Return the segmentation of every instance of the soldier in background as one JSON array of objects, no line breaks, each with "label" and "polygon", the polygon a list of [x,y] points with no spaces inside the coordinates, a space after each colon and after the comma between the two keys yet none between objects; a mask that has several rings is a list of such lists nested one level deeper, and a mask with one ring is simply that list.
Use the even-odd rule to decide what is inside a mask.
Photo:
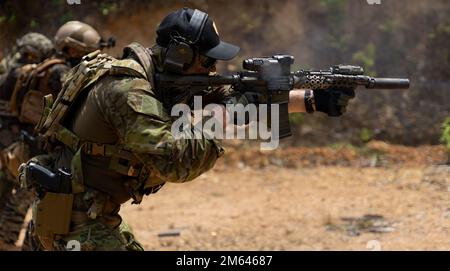
[{"label": "soldier in background", "polygon": [[[16,83],[20,75],[19,71],[21,67],[34,64],[41,62],[52,55],[54,47],[51,41],[43,35],[38,33],[30,32],[17,40],[12,52],[3,58],[0,64],[0,149],[3,150],[12,145],[20,136],[20,128],[16,116],[12,113],[10,100]],[[6,166],[4,159],[1,160],[0,183],[0,220],[6,205],[10,197],[14,190],[14,175],[10,174]],[[4,239],[0,237],[0,248],[1,248]],[[0,230],[0,236],[2,233]]]},{"label": "soldier in background", "polygon": [[[10,114],[9,125],[1,128],[13,133],[11,142],[2,146],[3,171],[6,176],[5,181],[1,181],[5,187],[3,195],[4,207],[0,215],[0,245],[12,246],[17,240],[28,209],[34,199],[34,195],[32,191],[16,188],[11,182],[16,178],[18,165],[33,156],[42,152],[38,141],[34,136],[34,127],[37,123],[42,113],[43,103],[43,96],[50,94],[55,98],[62,86],[63,79],[68,70],[79,63],[84,55],[107,46],[97,31],[87,24],[77,21],[70,21],[61,26],[54,37],[55,52],[52,56],[46,55],[46,59],[39,59],[39,63],[29,64],[14,68],[11,73],[15,73],[14,80],[10,80],[8,85],[4,87],[3,103],[9,104],[5,111]],[[27,237],[23,249],[30,250],[30,241]]]},{"label": "soldier in background", "polygon": [[48,38],[41,34],[33,32],[30,32],[18,39],[10,54],[7,54],[0,62],[0,99],[10,96],[18,76],[16,69],[28,64],[35,64],[41,62],[52,55],[54,47],[52,43]]}]

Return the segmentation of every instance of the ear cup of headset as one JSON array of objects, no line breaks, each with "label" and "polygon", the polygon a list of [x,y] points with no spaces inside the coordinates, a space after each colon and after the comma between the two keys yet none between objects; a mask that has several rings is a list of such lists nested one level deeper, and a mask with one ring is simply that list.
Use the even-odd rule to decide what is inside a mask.
[{"label": "ear cup of headset", "polygon": [[192,47],[188,44],[183,42],[181,42],[174,48],[179,56],[182,62],[186,65],[190,65],[193,63],[194,57],[194,51]]},{"label": "ear cup of headset", "polygon": [[173,40],[169,46],[166,54],[165,65],[170,71],[181,72],[192,64],[194,57],[194,52],[192,47],[188,43],[181,41],[177,40]]},{"label": "ear cup of headset", "polygon": [[181,36],[177,33],[174,35],[171,34],[171,40],[167,49],[166,58],[164,64],[165,69],[169,71],[175,72],[179,73],[188,68],[193,64],[194,58],[196,53],[198,53],[196,48],[194,45],[199,39],[208,18],[207,14],[199,10],[194,10],[189,22],[188,30],[185,36]]}]

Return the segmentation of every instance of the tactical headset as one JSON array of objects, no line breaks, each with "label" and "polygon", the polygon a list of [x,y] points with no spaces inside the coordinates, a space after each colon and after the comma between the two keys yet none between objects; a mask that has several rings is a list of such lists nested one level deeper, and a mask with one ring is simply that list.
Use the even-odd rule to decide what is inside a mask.
[{"label": "tactical headset", "polygon": [[183,37],[176,33],[171,36],[171,40],[168,46],[164,63],[164,69],[173,72],[181,73],[184,70],[192,65],[197,49],[193,44],[197,43],[202,33],[208,18],[207,14],[199,10],[195,9],[189,23],[187,34],[188,37]]}]

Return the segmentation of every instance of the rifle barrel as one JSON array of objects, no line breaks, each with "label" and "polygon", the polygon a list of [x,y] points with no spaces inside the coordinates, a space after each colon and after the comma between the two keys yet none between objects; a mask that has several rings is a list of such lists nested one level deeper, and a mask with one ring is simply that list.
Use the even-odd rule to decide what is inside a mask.
[{"label": "rifle barrel", "polygon": [[[213,76],[191,75],[184,76],[180,75],[164,74],[157,74],[156,79],[157,84],[161,86],[209,86],[232,85],[240,82],[244,84],[250,83],[251,84],[257,83],[258,78],[254,77],[241,76],[237,75],[221,76]],[[370,89],[409,89],[409,79],[399,78],[373,78],[366,76],[355,76],[355,78],[360,78],[360,83]],[[354,76],[348,75],[330,75],[334,77],[340,76],[338,77],[344,79],[348,77],[350,79]],[[294,85],[298,85],[298,80],[304,77],[297,77],[296,75]]]},{"label": "rifle barrel", "polygon": [[397,78],[373,78],[373,82],[366,88],[375,89],[408,89],[410,84],[409,79]]}]

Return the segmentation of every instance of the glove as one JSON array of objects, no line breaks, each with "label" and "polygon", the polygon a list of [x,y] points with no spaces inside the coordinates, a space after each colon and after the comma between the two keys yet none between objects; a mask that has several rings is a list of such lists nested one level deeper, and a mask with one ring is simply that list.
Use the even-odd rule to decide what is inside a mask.
[{"label": "glove", "polygon": [[19,166],[18,170],[19,174],[18,176],[18,180],[19,184],[22,189],[29,189],[33,186],[27,182],[26,169],[27,163],[23,163]]},{"label": "glove", "polygon": [[345,112],[349,101],[355,97],[355,93],[354,88],[337,88],[335,89],[317,90],[313,90],[314,94],[314,98],[316,107],[316,111],[319,111],[325,113],[329,116],[335,117],[340,116]]}]

